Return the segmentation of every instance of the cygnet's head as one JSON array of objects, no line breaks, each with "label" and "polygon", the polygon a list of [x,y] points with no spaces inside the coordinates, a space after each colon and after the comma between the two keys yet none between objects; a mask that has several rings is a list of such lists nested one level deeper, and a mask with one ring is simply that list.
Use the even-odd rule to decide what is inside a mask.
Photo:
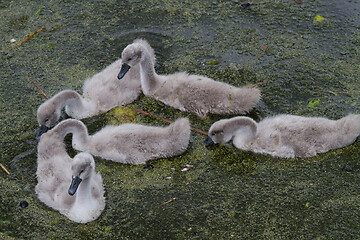
[{"label": "cygnet's head", "polygon": [[235,135],[240,134],[242,139],[243,138],[247,140],[254,138],[257,130],[257,123],[252,119],[248,117],[234,117],[230,119],[223,119],[216,122],[211,126],[209,130],[208,135],[214,143],[223,144],[231,140]]},{"label": "cygnet's head", "polygon": [[70,195],[74,195],[78,188],[81,182],[82,181],[90,177],[93,172],[94,172],[95,168],[95,163],[93,157],[88,153],[83,152],[76,155],[73,160],[71,169],[72,173],[72,182],[69,188],[68,192]]},{"label": "cygnet's head", "polygon": [[37,114],[37,119],[40,127],[37,131],[36,140],[40,140],[41,135],[48,131],[51,127],[55,125],[55,124],[59,119],[61,114],[61,110],[57,108],[56,107],[52,101],[47,101],[40,105],[38,109]]},{"label": "cygnet's head", "polygon": [[118,79],[122,79],[131,67],[135,66],[137,64],[142,60],[143,60],[144,56],[147,52],[147,49],[145,45],[138,41],[133,43],[129,45],[123,50],[122,55],[122,63],[123,63],[120,71],[118,75]]},{"label": "cygnet's head", "polygon": [[210,137],[213,142],[219,144],[223,144],[231,140],[233,134],[230,130],[227,125],[229,121],[228,119],[223,119],[214,123],[210,128],[208,132],[208,137]]},{"label": "cygnet's head", "polygon": [[53,126],[59,119],[61,114],[61,110],[57,108],[55,104],[51,101],[47,101],[42,104],[39,107],[37,111],[37,119],[40,126],[44,125],[45,126],[49,128]]}]

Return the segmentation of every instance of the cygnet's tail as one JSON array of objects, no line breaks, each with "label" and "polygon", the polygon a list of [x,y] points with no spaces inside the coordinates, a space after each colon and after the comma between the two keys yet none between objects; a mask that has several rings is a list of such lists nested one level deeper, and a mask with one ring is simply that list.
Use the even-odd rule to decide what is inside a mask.
[{"label": "cygnet's tail", "polygon": [[251,110],[257,105],[261,98],[261,93],[260,89],[253,87],[255,88],[249,87],[242,87],[236,91],[234,98],[233,96],[234,102],[230,106],[230,111],[237,114],[249,112]]},{"label": "cygnet's tail", "polygon": [[188,146],[190,137],[190,124],[188,119],[186,118],[179,118],[173,123],[168,127],[170,128],[169,135],[169,145],[170,143],[173,149],[174,155],[179,154],[180,154],[186,150]]}]

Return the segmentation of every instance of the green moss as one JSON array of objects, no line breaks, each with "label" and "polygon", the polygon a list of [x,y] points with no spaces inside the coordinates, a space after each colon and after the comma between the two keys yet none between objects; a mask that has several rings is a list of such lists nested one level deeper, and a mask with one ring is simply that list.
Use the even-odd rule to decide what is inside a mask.
[{"label": "green moss", "polygon": [[136,121],[137,112],[131,109],[131,108],[121,106],[119,107],[113,108],[113,109],[109,111],[106,115],[107,123],[113,125],[118,125],[122,123],[135,123]]},{"label": "green moss", "polygon": [[308,107],[313,109],[318,108],[319,104],[319,100],[311,99],[308,103],[307,107],[308,105]]},{"label": "green moss", "polygon": [[208,64],[211,65],[218,65],[219,63],[219,61],[215,60],[211,61],[209,61]]}]

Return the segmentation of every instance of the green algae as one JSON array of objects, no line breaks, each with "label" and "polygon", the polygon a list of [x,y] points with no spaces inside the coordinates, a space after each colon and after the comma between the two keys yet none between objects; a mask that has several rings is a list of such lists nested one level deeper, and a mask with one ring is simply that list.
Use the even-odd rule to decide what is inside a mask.
[{"label": "green algae", "polygon": [[219,63],[219,61],[215,60],[211,60],[213,61],[209,61],[208,64],[211,65],[218,65]]},{"label": "green algae", "polygon": [[114,125],[118,125],[122,123],[136,123],[136,120],[137,112],[130,108],[121,106],[119,107],[113,108],[113,109],[109,111],[106,115],[108,125],[109,124]]},{"label": "green algae", "polygon": [[308,104],[307,105],[308,107],[313,109],[318,108],[319,104],[319,100],[311,99],[310,99]]},{"label": "green algae", "polygon": [[[147,38],[155,49],[157,57],[156,69],[160,74],[168,74],[181,71],[203,75],[238,86],[248,85],[268,81],[259,87],[262,91],[262,103],[248,115],[258,120],[270,115],[288,113],[309,116],[324,116],[335,119],[352,112],[359,113],[359,16],[355,10],[359,8],[358,2],[344,3],[339,9],[338,2],[317,0],[310,3],[297,4],[293,1],[259,1],[244,10],[238,1],[90,1],[86,3],[45,1],[25,2],[13,1],[0,4],[1,20],[0,28],[4,35],[0,48],[2,78],[0,91],[1,161],[10,171],[11,175],[0,172],[0,238],[63,239],[243,239],[323,239],[358,238],[360,230],[358,224],[359,141],[348,147],[307,159],[279,159],[238,150],[229,144],[213,149],[204,147],[205,136],[193,131],[188,150],[180,156],[150,161],[145,165],[131,166],[96,159],[96,170],[101,172],[105,184],[107,205],[99,219],[85,225],[73,223],[38,200],[34,191],[36,183],[36,109],[45,99],[33,85],[32,80],[36,81],[49,96],[69,87],[80,92],[83,81],[120,57],[122,49],[137,37]],[[141,95],[137,101],[126,107],[139,109],[170,120],[188,116],[193,127],[206,131],[213,122],[227,116],[211,115],[201,120],[193,114],[180,112],[150,98]],[[125,113],[116,109],[104,114],[84,120],[91,133],[98,130],[111,120],[116,124],[131,121],[147,125],[162,126],[168,125],[157,118],[137,113],[135,119],[132,111],[126,108]],[[30,34],[44,26],[50,26],[47,30],[37,34],[19,48],[9,42],[13,38],[19,43]],[[326,16],[326,22],[313,24],[316,15]],[[317,107],[307,107],[313,98],[320,103]],[[68,135],[66,140],[70,155],[74,155]],[[181,171],[186,163],[195,167],[185,172]],[[21,209],[19,202],[25,199],[30,205]],[[131,116],[119,121],[116,116]],[[176,201],[160,205],[175,197]],[[214,60],[219,62],[215,65],[207,64]],[[260,49],[268,45],[266,51]],[[154,168],[143,168],[150,165]]]}]

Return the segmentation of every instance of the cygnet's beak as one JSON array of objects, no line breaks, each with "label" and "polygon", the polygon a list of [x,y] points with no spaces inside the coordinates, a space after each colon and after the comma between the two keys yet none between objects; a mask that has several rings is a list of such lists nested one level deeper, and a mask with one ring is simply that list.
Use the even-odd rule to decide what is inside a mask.
[{"label": "cygnet's beak", "polygon": [[46,127],[48,126],[42,125],[38,128],[37,132],[36,139],[37,140],[39,141],[42,134],[46,133],[50,128]]},{"label": "cygnet's beak", "polygon": [[69,195],[73,196],[76,192],[82,180],[80,177],[76,176],[77,177],[73,176],[72,179],[72,181],[68,191]]},{"label": "cygnet's beak", "polygon": [[118,75],[118,79],[122,79],[131,67],[132,66],[127,65],[129,64],[123,63],[120,71]]},{"label": "cygnet's beak", "polygon": [[215,144],[211,137],[207,136],[204,142],[206,146],[208,146],[215,145]]}]

